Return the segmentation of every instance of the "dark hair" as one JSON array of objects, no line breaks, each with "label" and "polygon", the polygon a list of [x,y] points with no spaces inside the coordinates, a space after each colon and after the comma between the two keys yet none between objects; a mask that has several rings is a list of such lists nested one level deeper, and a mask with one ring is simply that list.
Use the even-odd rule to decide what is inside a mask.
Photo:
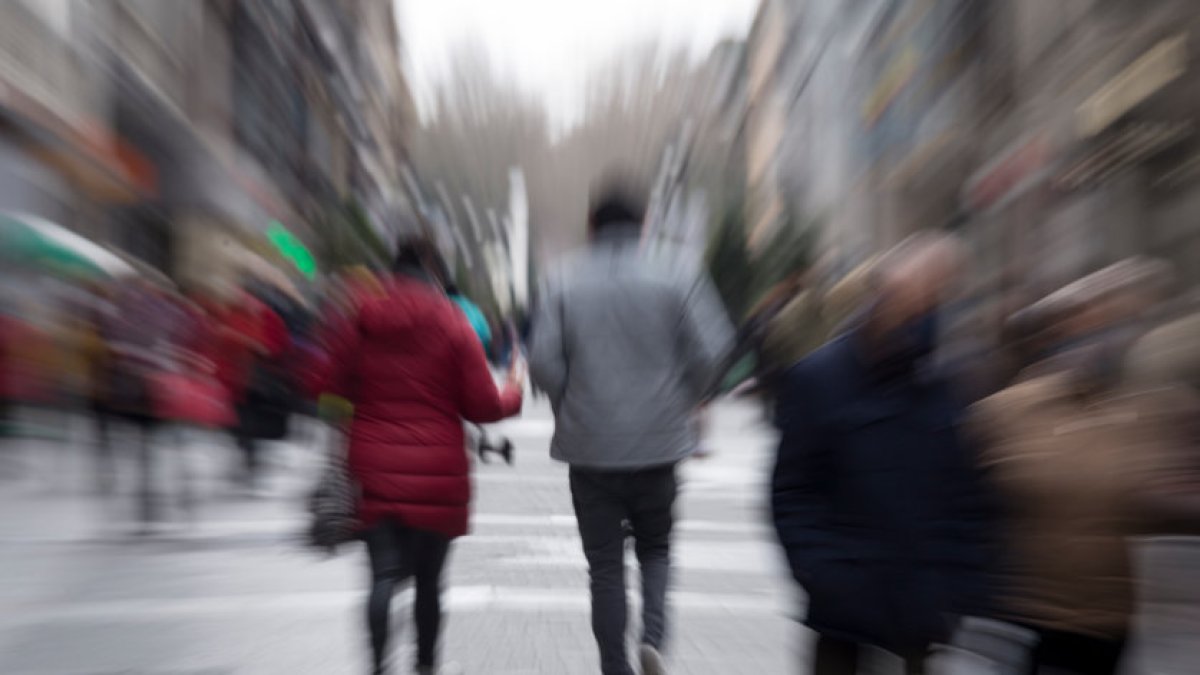
[{"label": "dark hair", "polygon": [[416,235],[403,238],[398,243],[392,266],[395,270],[427,267],[435,250],[431,241],[424,236]]},{"label": "dark hair", "polygon": [[625,185],[608,185],[593,197],[590,212],[590,226],[593,234],[615,226],[640,225],[645,217],[645,206],[640,194]]},{"label": "dark hair", "polygon": [[448,269],[435,243],[425,235],[413,235],[400,240],[393,262],[393,270],[410,272],[418,270],[431,277],[434,282],[441,284],[450,278]]},{"label": "dark hair", "polygon": [[451,282],[452,283],[445,283],[444,290],[446,294],[452,296],[461,294],[460,290],[457,285]]}]

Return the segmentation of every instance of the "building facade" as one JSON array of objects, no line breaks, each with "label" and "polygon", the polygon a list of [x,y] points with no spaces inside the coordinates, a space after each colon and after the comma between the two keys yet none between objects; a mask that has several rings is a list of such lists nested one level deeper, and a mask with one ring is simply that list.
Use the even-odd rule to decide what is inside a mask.
[{"label": "building facade", "polygon": [[[277,261],[265,233],[281,226],[328,259],[376,256],[389,237],[388,222],[409,207],[401,186],[405,140],[416,119],[400,65],[399,38],[391,1],[315,2],[303,0],[203,0],[178,4],[146,0],[15,0],[0,7],[0,172],[13,176],[0,196],[0,209],[33,211],[131,255],[187,283],[213,277],[222,250],[247,248]],[[346,232],[347,211],[365,214],[366,230]]]},{"label": "building facade", "polygon": [[747,215],[752,237],[761,242],[791,209],[821,223],[821,243],[851,261],[885,248],[918,228],[960,227],[978,260],[971,281],[977,293],[1034,295],[1124,256],[1141,253],[1172,259],[1187,285],[1198,283],[1199,228],[1192,215],[1200,204],[1195,134],[1199,5],[1184,0],[1114,1],[857,0],[852,2],[764,0],[748,40],[746,124]]}]

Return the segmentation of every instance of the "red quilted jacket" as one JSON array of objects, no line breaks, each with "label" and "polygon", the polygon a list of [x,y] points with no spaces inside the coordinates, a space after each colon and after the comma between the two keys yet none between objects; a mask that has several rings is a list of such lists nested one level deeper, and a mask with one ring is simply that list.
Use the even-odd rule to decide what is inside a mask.
[{"label": "red quilted jacket", "polygon": [[401,276],[389,283],[381,297],[363,299],[358,308],[335,329],[331,342],[332,383],[329,389],[349,399],[356,407],[350,431],[349,465],[361,489],[359,515],[363,528],[389,517],[414,528],[456,537],[467,533],[471,487],[462,419],[482,424],[518,414],[523,400],[520,387],[498,388],[491,375],[481,345],[463,313],[431,284]]}]

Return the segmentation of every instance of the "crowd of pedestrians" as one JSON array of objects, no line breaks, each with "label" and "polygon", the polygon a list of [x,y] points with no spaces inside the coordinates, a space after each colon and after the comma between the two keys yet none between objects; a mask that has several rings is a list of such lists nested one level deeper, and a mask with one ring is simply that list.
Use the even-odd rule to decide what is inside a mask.
[{"label": "crowd of pedestrians", "polygon": [[[197,508],[187,475],[169,496],[154,479],[159,448],[179,442],[170,432],[193,425],[227,433],[239,455],[229,463],[231,481],[251,496],[259,489],[263,441],[283,439],[298,416],[322,416],[335,429],[329,474],[341,480],[311,505],[314,520],[342,517],[343,528],[314,527],[322,546],[365,541],[371,575],[365,618],[373,674],[393,672],[391,599],[407,580],[415,583],[416,673],[438,673],[442,582],[455,539],[471,531],[471,448],[512,458],[511,442],[490,440],[482,425],[520,414],[527,385],[545,393],[556,420],[550,455],[564,464],[590,582],[592,626],[602,675],[665,675],[671,641],[669,594],[680,462],[704,455],[705,408],[728,390],[732,365],[752,357],[751,384],[738,390],[760,400],[780,437],[774,469],[762,494],[791,576],[807,597],[803,621],[818,637],[800,672],[841,675],[859,673],[868,649],[898,654],[907,672],[1107,675],[1131,667],[1130,643],[1147,597],[1172,597],[1172,578],[1139,578],[1137,561],[1149,536],[1193,534],[1200,520],[1195,297],[1173,292],[1170,270],[1153,260],[1127,259],[1044,295],[986,304],[997,341],[981,341],[979,322],[958,322],[970,257],[949,235],[924,233],[842,275],[826,260],[788,275],[738,321],[731,321],[702,265],[683,254],[642,242],[644,207],[636,191],[613,187],[594,196],[588,245],[548,269],[533,313],[507,322],[492,320],[457,288],[433,243],[420,235],[401,240],[388,274],[350,269],[334,279],[319,302],[252,275],[234,287],[185,294],[165,281],[138,276],[87,285],[69,312],[76,398],[86,402],[96,428],[94,488],[102,494],[115,490],[115,429],[131,429],[138,469],[135,510],[147,532],[176,506],[185,515]],[[30,328],[7,316],[0,325],[0,399],[6,406],[30,393]],[[640,572],[640,633],[630,637],[625,557],[629,540]],[[965,341],[951,326],[974,326]]]},{"label": "crowd of pedestrians", "polygon": [[[1186,317],[1146,335],[1170,275],[1155,261],[1127,260],[1081,280],[1005,318],[989,369],[955,354],[950,301],[969,267],[967,255],[949,235],[923,234],[837,278],[823,265],[794,274],[765,296],[736,334],[703,270],[668,250],[647,250],[640,238],[643,210],[634,193],[617,189],[600,194],[591,207],[589,246],[553,267],[544,280],[529,343],[530,375],[548,397],[557,422],[550,454],[564,463],[590,580],[592,625],[603,675],[667,673],[671,547],[679,463],[702,452],[702,412],[732,363],[750,352],[757,358],[755,393],[768,403],[781,436],[769,493],[773,523],[793,576],[808,598],[804,621],[818,636],[806,672],[851,675],[859,671],[865,648],[882,649],[900,655],[907,672],[974,672],[985,661],[994,673],[1117,673],[1136,611],[1134,536],[1189,531],[1196,521],[1193,382],[1179,382],[1160,361],[1175,355],[1181,368]],[[351,452],[351,472],[361,488],[360,516],[375,523],[375,500],[392,488],[416,501],[420,488],[399,489],[401,477],[382,483],[368,457],[402,458],[419,439],[438,438],[446,455],[461,463],[461,420],[482,421],[517,414],[519,380],[495,390],[484,376],[478,341],[470,342],[475,357],[457,354],[458,369],[434,375],[400,365],[425,352],[396,338],[380,342],[380,357],[398,368],[363,371],[359,387],[380,378],[409,382],[392,407],[370,407],[355,416],[355,432],[378,443],[394,432],[394,448]],[[458,530],[425,522],[429,510],[396,510],[388,545],[379,543],[379,525],[367,529],[377,582],[371,595],[372,616],[392,591],[377,561],[395,547],[419,558],[396,564],[395,578],[418,575],[441,567],[447,540],[466,531],[466,493],[445,488],[437,496],[457,495]],[[629,658],[625,550],[630,539],[640,572],[641,616],[636,659]],[[436,622],[432,603],[418,600],[419,672],[433,672]],[[402,397],[421,397],[411,410],[438,409],[445,435],[432,435],[407,421]],[[368,304],[358,322],[359,340],[410,325],[407,319],[375,320]],[[461,378],[472,378],[483,408],[453,397]],[[377,669],[385,664],[380,620],[371,620]],[[434,321],[418,332],[441,351],[466,339],[434,339]],[[421,470],[405,465],[402,480],[420,480]],[[471,322],[455,314],[459,332],[470,336]],[[431,369],[440,357],[426,355],[418,361]]]}]

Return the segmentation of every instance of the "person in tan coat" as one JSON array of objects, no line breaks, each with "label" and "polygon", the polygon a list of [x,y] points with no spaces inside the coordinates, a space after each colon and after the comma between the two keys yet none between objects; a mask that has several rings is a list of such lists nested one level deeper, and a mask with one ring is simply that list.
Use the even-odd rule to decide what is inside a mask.
[{"label": "person in tan coat", "polygon": [[1179,422],[1195,417],[1195,399],[1180,387],[1134,388],[1122,382],[1120,366],[1150,279],[1138,270],[1109,268],[1039,303],[1033,310],[1042,345],[1050,340],[1066,348],[1028,369],[1013,385],[976,405],[972,424],[983,447],[982,460],[1005,507],[1003,538],[1007,551],[1000,575],[1001,617],[1035,630],[1038,640],[1031,657],[1031,674],[1043,666],[1064,672],[1097,675],[1117,672],[1128,636],[1135,603],[1129,538],[1158,528],[1153,497],[1164,476],[1171,475],[1180,451],[1191,444]]},{"label": "person in tan coat", "polygon": [[[1178,467],[1170,472],[1171,483],[1158,486],[1153,496],[1159,513],[1168,519],[1169,531],[1138,539],[1132,547],[1137,580],[1138,598],[1135,638],[1138,647],[1127,661],[1128,673],[1192,673],[1200,661],[1200,610],[1200,516],[1200,448],[1193,445],[1190,452],[1178,456]],[[1200,396],[1200,294],[1193,292],[1180,298],[1165,312],[1161,323],[1136,342],[1127,358],[1127,374],[1131,380],[1145,387],[1182,386]],[[1200,419],[1199,415],[1192,419],[1192,432],[1196,434]]]},{"label": "person in tan coat", "polygon": [[1200,391],[1200,292],[1193,292],[1179,302],[1175,312],[1137,341],[1128,354],[1130,377],[1147,385],[1166,383],[1177,383]]}]

